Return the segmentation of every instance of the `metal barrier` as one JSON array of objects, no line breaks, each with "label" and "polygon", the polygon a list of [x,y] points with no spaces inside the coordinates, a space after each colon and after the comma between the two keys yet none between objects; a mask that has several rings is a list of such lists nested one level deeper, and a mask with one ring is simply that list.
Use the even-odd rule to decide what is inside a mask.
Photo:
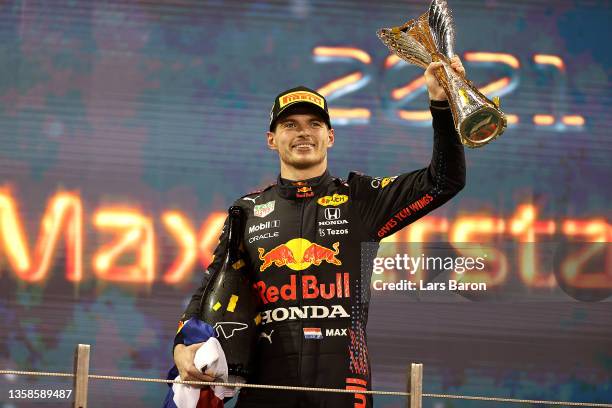
[{"label": "metal barrier", "polygon": [[368,390],[356,390],[311,387],[302,387],[256,384],[188,381],[131,377],[97,375],[89,373],[90,345],[79,344],[75,351],[73,373],[43,372],[37,372],[10,370],[0,370],[0,374],[39,376],[70,377],[74,378],[73,408],[87,408],[88,383],[90,379],[117,381],[152,382],[159,383],[174,383],[192,385],[217,385],[229,387],[236,387],[266,389],[308,392],[322,392],[378,395],[407,397],[407,408],[422,408],[422,397],[502,402],[507,403],[525,403],[561,406],[599,407],[612,408],[612,403],[599,403],[541,400],[519,399],[508,398],[426,393],[422,393],[423,365],[413,363],[408,372],[407,392],[403,392]]}]

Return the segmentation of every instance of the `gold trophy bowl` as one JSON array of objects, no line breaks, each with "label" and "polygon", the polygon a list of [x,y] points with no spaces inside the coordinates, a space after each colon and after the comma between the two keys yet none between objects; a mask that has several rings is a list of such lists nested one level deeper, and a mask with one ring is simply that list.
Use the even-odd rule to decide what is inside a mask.
[{"label": "gold trophy bowl", "polygon": [[400,58],[412,64],[425,68],[433,61],[441,61],[444,66],[435,70],[434,74],[447,94],[455,125],[461,141],[464,145],[473,148],[481,147],[502,134],[507,126],[507,121],[505,115],[499,108],[499,98],[489,99],[478,90],[468,79],[454,71],[450,65],[450,61],[454,54],[454,25],[452,16],[445,0],[433,0],[428,11],[417,19],[413,19],[400,26],[378,30],[377,35],[388,48]]}]

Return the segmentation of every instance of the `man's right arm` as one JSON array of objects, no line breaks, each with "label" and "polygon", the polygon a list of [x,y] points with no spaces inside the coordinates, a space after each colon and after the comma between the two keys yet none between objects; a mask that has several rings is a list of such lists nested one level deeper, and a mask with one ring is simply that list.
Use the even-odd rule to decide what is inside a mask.
[{"label": "man's right arm", "polygon": [[[213,259],[206,270],[204,271],[201,283],[192,296],[189,303],[179,321],[179,327],[188,320],[193,317],[200,317],[200,313],[202,298],[207,285],[210,280],[219,269],[221,268],[227,248],[227,227],[228,219],[226,218],[219,240],[218,244],[213,254]],[[182,333],[179,331],[175,337],[174,342],[174,347],[178,344],[183,344]]]},{"label": "man's right arm", "polygon": [[[221,267],[226,252],[227,242],[227,224],[228,220],[226,219],[216,248],[213,255],[213,260],[204,272],[200,286],[197,288],[179,321],[179,327],[192,317],[200,317],[200,307],[203,295],[207,285],[210,280]],[[214,381],[214,378],[203,373],[195,367],[194,362],[195,353],[203,343],[197,343],[188,346],[184,345],[183,333],[179,330],[175,336],[173,348],[172,352],[174,361],[179,373],[180,378],[185,381]]]}]

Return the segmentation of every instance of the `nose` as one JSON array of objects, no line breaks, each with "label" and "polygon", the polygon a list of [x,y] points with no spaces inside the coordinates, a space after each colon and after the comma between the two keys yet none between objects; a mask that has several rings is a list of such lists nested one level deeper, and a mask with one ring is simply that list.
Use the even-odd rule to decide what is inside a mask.
[{"label": "nose", "polygon": [[297,132],[298,136],[307,137],[308,135],[308,131],[307,133],[308,128],[305,126],[301,125],[297,125]]}]

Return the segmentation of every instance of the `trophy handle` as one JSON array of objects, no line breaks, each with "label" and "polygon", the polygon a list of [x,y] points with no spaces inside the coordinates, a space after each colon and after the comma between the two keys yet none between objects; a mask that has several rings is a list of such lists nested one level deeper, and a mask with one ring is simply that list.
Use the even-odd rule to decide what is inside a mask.
[{"label": "trophy handle", "polygon": [[503,133],[507,126],[507,120],[504,114],[499,108],[499,104],[492,101],[479,91],[475,85],[462,75],[456,72],[451,68],[450,63],[446,57],[439,53],[432,54],[432,61],[441,61],[443,66],[434,70],[434,75],[445,91],[452,111],[455,127],[463,144],[472,148],[481,147],[494,139]]}]

